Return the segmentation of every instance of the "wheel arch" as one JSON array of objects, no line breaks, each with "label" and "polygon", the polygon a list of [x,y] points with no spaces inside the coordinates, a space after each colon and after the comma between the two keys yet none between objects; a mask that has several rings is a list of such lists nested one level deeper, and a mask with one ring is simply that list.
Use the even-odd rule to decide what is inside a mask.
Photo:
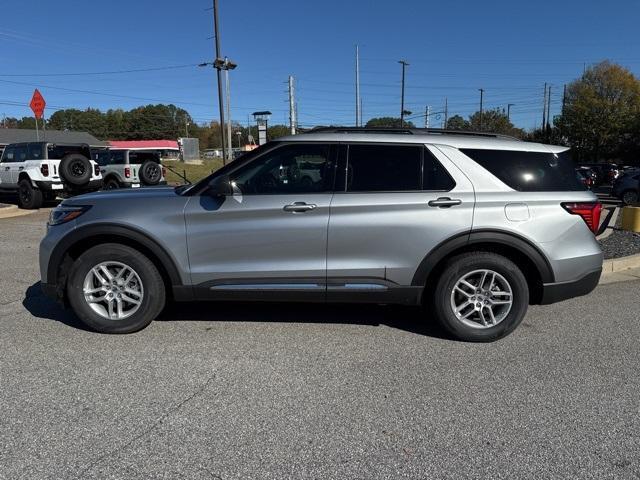
[{"label": "wheel arch", "polygon": [[58,242],[50,257],[47,269],[47,283],[60,285],[65,285],[68,272],[72,264],[83,252],[96,245],[107,243],[117,243],[126,245],[139,251],[150,259],[157,267],[163,279],[168,294],[173,291],[180,290],[184,286],[174,261],[164,248],[144,233],[127,226],[108,224],[92,225],[74,230]]},{"label": "wheel arch", "polygon": [[[542,287],[544,283],[553,283],[555,279],[550,263],[542,252],[528,240],[519,235],[509,232],[494,230],[477,230],[464,233],[444,241],[435,248],[423,259],[415,273],[412,282],[412,286],[420,286],[429,287],[434,284],[450,258],[459,254],[474,251],[487,251],[502,255],[514,262],[523,271],[529,287],[530,295],[530,303],[535,304],[540,303],[542,296]],[[424,289],[431,291],[430,287]]]}]

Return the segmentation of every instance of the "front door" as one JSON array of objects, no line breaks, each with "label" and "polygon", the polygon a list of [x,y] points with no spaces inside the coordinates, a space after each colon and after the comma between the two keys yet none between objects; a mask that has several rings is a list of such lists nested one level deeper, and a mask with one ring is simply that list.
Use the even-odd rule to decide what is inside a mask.
[{"label": "front door", "polygon": [[295,143],[277,146],[228,174],[235,194],[219,199],[206,194],[190,198],[185,211],[188,249],[192,280],[200,297],[219,298],[234,294],[245,294],[290,291],[300,298],[324,298],[326,265],[327,231],[335,165],[333,161],[335,146],[321,143]]},{"label": "front door", "polygon": [[336,177],[336,191],[332,200],[328,239],[328,258],[327,262],[328,298],[334,300],[367,292],[379,292],[384,299],[384,291],[410,287],[418,266],[428,253],[442,241],[470,230],[474,204],[474,192],[471,183],[450,161],[435,148],[423,145],[401,144],[350,144],[342,146]]}]

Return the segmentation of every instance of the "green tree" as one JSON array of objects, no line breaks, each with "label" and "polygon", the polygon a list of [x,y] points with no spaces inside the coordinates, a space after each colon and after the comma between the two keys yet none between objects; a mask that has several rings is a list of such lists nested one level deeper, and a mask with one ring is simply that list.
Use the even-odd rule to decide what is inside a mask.
[{"label": "green tree", "polygon": [[523,130],[515,127],[509,119],[503,109],[495,108],[497,109],[483,111],[482,118],[479,111],[476,112],[469,117],[468,125],[471,131],[481,131],[509,135],[521,138],[526,134]]},{"label": "green tree", "polygon": [[446,127],[447,129],[456,130],[470,130],[469,122],[465,120],[462,116],[458,115],[454,115],[448,119]]},{"label": "green tree", "polygon": [[604,61],[587,69],[581,78],[568,85],[566,95],[564,112],[556,122],[558,129],[582,158],[595,160],[634,156],[640,153],[639,125],[640,107],[640,82],[630,71],[619,65]]},{"label": "green tree", "polygon": [[[403,128],[400,118],[394,117],[373,117],[366,123],[366,127],[375,128]],[[404,128],[416,128],[413,122],[404,120]]]}]

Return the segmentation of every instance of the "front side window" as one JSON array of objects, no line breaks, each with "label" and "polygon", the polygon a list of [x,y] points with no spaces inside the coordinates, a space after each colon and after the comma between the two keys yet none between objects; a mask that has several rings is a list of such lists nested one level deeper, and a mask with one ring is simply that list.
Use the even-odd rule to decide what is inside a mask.
[{"label": "front side window", "polygon": [[28,154],[28,149],[26,144],[20,144],[15,147],[15,157],[14,161],[17,162],[23,162],[28,159],[27,158]]},{"label": "front side window", "polygon": [[330,158],[331,144],[307,144],[297,143],[282,146],[268,152],[229,175],[235,190],[239,189],[242,194],[280,194],[313,193],[331,190],[331,163]]},{"label": "front side window", "polygon": [[418,146],[390,145],[353,145],[349,146],[348,154],[346,183],[348,192],[399,191],[414,191],[421,190],[421,168],[422,148]]},{"label": "front side window", "polygon": [[2,157],[2,162],[14,162],[15,160],[15,147],[13,146],[7,146],[4,151]]}]

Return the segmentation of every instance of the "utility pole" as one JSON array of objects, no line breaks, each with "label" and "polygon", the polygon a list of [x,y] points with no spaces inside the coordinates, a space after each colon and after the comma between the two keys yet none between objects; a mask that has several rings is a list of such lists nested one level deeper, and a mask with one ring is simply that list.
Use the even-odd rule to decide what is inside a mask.
[{"label": "utility pole", "polygon": [[293,76],[289,75],[288,80],[289,107],[289,117],[290,131],[291,135],[296,135],[296,114],[295,101],[294,84],[294,80]]},{"label": "utility pole", "polygon": [[483,125],[483,98],[484,90],[485,89],[481,88],[479,89],[480,93],[480,108],[479,113],[480,117],[479,122],[479,130],[482,131]]},{"label": "utility pole", "polygon": [[551,86],[550,84],[548,88],[547,103],[547,125],[546,123],[547,132],[550,128],[551,116],[550,110],[551,106]]},{"label": "utility pole", "polygon": [[400,121],[401,127],[404,127],[404,111],[405,113],[404,105],[405,83],[405,68],[410,64],[404,60],[397,61],[402,65],[401,91],[401,112]]},{"label": "utility pole", "polygon": [[563,89],[562,105],[562,109],[561,113],[563,116],[565,112],[566,100],[566,96],[567,88],[566,84],[564,84]]},{"label": "utility pole", "polygon": [[189,136],[188,129],[188,121],[186,117],[185,118],[185,135],[188,139]]},{"label": "utility pole", "polygon": [[[223,165],[226,165],[226,146],[224,130],[224,109],[222,93],[222,79],[220,67],[216,67],[217,73],[217,84],[218,90],[219,110],[220,122],[221,144],[223,155]],[[214,32],[216,57],[216,61],[221,58],[221,44],[219,31],[218,10],[218,0],[213,0]]]},{"label": "utility pole", "polygon": [[510,120],[510,110],[512,106],[514,106],[516,105],[512,103],[508,103],[507,108],[507,118],[509,122]]},{"label": "utility pole", "polygon": [[355,73],[355,126],[360,127],[362,123],[361,113],[360,90],[360,83],[359,60],[359,46],[356,44]]},{"label": "utility pole", "polygon": [[227,160],[230,162],[233,158],[232,148],[233,149],[232,139],[231,124],[230,93],[230,87],[229,70],[235,68],[235,65],[231,63],[227,57],[224,57],[225,75],[226,98],[227,120],[226,126],[227,136]]},{"label": "utility pole", "polygon": [[544,88],[543,111],[542,126],[542,130],[544,131],[546,124],[546,115],[547,95],[547,84],[545,81]]},{"label": "utility pole", "polygon": [[426,106],[425,115],[425,121],[424,123],[426,128],[428,129],[430,125],[429,126],[430,120],[430,106],[428,105]]},{"label": "utility pole", "polygon": [[444,116],[444,120],[443,129],[445,129],[447,128],[448,120],[448,100],[446,96],[445,99]]}]

